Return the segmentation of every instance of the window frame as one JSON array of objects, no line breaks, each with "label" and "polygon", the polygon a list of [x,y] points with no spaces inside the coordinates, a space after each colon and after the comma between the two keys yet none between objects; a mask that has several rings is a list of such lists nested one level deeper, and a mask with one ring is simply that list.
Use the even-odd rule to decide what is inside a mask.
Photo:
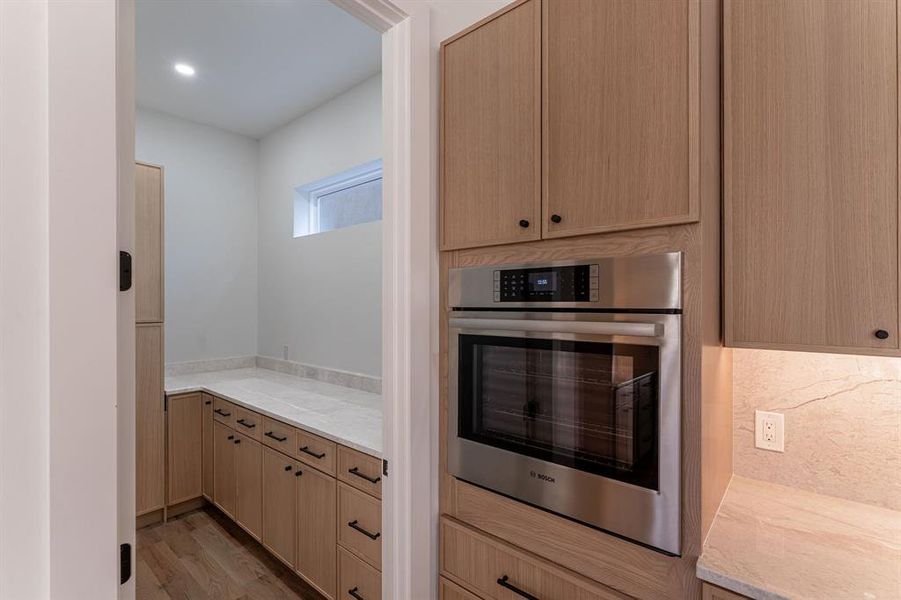
[{"label": "window frame", "polygon": [[298,200],[306,203],[307,215],[307,233],[298,233],[295,216],[294,238],[347,228],[343,227],[322,231],[320,225],[320,199],[331,194],[369,183],[378,180],[384,180],[382,160],[378,159],[342,171],[336,174],[299,187],[295,189],[294,210],[296,215],[298,208]]}]

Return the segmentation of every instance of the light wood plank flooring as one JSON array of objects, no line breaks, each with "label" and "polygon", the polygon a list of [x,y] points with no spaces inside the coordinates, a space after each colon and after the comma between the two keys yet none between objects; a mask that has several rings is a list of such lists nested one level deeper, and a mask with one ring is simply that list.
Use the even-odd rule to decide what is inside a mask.
[{"label": "light wood plank flooring", "polygon": [[269,553],[255,540],[215,508],[209,506],[171,520],[167,523],[148,526],[137,531],[136,600],[254,600],[279,599],[324,600],[320,595]]}]

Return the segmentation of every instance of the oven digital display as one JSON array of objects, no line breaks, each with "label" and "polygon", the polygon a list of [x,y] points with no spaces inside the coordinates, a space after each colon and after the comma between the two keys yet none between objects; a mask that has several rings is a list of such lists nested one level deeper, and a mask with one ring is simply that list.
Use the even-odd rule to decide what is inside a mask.
[{"label": "oven digital display", "polygon": [[545,272],[530,272],[528,275],[529,291],[534,292],[557,292],[557,273],[544,271]]}]

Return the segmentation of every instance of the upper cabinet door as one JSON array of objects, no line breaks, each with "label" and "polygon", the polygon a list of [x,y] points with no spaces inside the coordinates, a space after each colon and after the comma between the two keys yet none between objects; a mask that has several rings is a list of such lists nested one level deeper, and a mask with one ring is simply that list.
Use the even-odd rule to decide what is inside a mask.
[{"label": "upper cabinet door", "polygon": [[541,66],[541,5],[539,0],[528,0],[444,42],[442,46],[442,139],[441,170],[442,250],[535,240],[540,238]]},{"label": "upper cabinet door", "polygon": [[544,209],[542,228],[546,238],[691,222],[698,219],[698,84],[699,8],[697,0],[636,1],[632,0],[545,0],[543,25],[544,127],[543,163]]},{"label": "upper cabinet door", "polygon": [[136,319],[138,323],[163,322],[163,177],[162,168],[138,163],[135,172],[135,243],[133,261]]},{"label": "upper cabinet door", "polygon": [[759,0],[726,2],[724,32],[724,153],[726,341],[728,345],[842,352],[895,353],[899,347],[898,246],[898,60],[896,3],[891,1]]}]

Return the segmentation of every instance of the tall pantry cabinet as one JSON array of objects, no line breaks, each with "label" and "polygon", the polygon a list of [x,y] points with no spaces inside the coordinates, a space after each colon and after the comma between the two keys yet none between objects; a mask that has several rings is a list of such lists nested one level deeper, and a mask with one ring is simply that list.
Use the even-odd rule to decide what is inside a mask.
[{"label": "tall pantry cabinet", "polygon": [[165,504],[165,443],[166,437],[163,360],[164,322],[163,303],[163,172],[161,167],[137,163],[135,175],[135,241],[133,264],[136,317],[136,515],[140,517],[163,509]]}]

